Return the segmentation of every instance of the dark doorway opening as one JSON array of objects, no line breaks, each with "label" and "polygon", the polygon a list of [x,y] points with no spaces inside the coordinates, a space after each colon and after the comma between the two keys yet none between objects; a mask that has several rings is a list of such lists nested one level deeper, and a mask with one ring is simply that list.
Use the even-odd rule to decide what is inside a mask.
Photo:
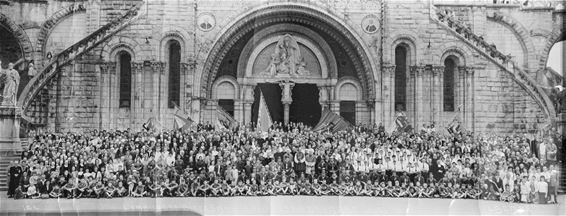
[{"label": "dark doorway opening", "polygon": [[264,96],[266,104],[269,109],[270,115],[273,122],[283,122],[284,113],[283,112],[283,106],[281,100],[281,94],[282,90],[279,84],[269,83],[260,83],[255,87],[254,92],[254,102],[252,105],[252,121],[254,125],[257,123],[259,105],[260,97],[260,89]]},{"label": "dark doorway opening", "polygon": [[290,106],[289,117],[289,122],[301,122],[307,125],[312,126],[316,125],[320,119],[321,115],[321,107],[319,103],[319,90],[315,84],[295,84],[292,90],[292,98],[293,102]]},{"label": "dark doorway opening", "polygon": [[347,121],[354,125],[356,124],[355,113],[355,101],[340,101],[340,116],[341,116]]}]

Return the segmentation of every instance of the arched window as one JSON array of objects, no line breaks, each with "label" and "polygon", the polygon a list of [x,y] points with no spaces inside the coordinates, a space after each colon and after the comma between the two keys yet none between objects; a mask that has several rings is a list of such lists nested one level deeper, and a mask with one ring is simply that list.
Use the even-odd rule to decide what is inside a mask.
[{"label": "arched window", "polygon": [[447,112],[455,111],[455,105],[454,107],[455,99],[455,92],[454,88],[455,86],[455,78],[454,74],[456,70],[457,64],[453,56],[449,56],[451,57],[446,58],[444,62],[445,70],[444,69],[443,88],[443,95],[444,93],[443,103],[444,111],[449,111]]},{"label": "arched window", "polygon": [[356,118],[355,101],[353,100],[357,100],[358,95],[357,94],[357,89],[354,85],[350,83],[345,83],[347,84],[342,85],[340,89],[339,97],[340,101],[340,116],[341,116],[352,124],[356,124]]},{"label": "arched window", "polygon": [[217,88],[217,93],[218,105],[225,111],[232,116],[234,116],[234,109],[235,89],[234,85],[229,82],[222,82]]},{"label": "arched window", "polygon": [[131,56],[128,52],[124,51],[120,51],[118,54],[119,62],[118,60],[119,68],[119,74],[120,78],[119,85],[119,108],[130,108],[131,104]]},{"label": "arched window", "polygon": [[168,100],[169,108],[173,108],[175,104],[180,104],[180,85],[181,81],[180,74],[181,47],[178,41],[172,39],[168,44],[168,63],[169,69],[168,92]]},{"label": "arched window", "polygon": [[407,60],[407,50],[405,46],[400,45],[395,48],[395,66],[396,64],[395,73],[395,111],[406,111],[406,82]]}]

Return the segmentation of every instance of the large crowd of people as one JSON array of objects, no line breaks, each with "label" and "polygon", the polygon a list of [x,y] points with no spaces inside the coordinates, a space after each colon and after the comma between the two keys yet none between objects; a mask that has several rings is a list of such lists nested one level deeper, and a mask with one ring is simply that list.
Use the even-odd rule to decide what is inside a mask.
[{"label": "large crowd of people", "polygon": [[83,133],[46,133],[34,135],[20,160],[12,162],[9,172],[9,196],[16,198],[103,198],[126,197],[187,197],[302,195],[321,196],[325,195],[481,199],[529,203],[556,203],[559,175],[559,148],[551,138],[537,139],[525,135],[503,136],[462,132],[451,134],[437,133],[434,129],[416,132],[397,132],[387,133],[381,125],[371,128],[358,126],[351,130],[334,133],[326,131],[312,131],[309,127],[299,123],[292,123],[286,126],[277,123],[267,132],[256,132],[248,127],[241,126],[230,130],[218,130],[211,126],[200,125],[191,131],[104,131],[96,130]]}]

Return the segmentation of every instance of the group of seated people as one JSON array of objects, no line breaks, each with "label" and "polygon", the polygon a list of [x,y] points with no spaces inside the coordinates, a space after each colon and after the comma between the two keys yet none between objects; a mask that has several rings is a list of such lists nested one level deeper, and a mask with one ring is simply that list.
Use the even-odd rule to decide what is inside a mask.
[{"label": "group of seated people", "polygon": [[475,134],[470,132],[440,133],[432,129],[415,132],[386,132],[383,127],[359,127],[343,132],[314,131],[308,126],[298,123],[284,125],[276,123],[266,132],[255,131],[251,127],[241,126],[228,130],[201,125],[190,131],[164,131],[146,130],[135,132],[129,130],[93,131],[81,133],[47,133],[37,134],[23,153],[20,160],[13,162],[9,170],[9,197],[20,198],[77,198],[221,196],[322,195],[478,199],[531,203],[556,203],[559,175],[558,171],[557,148],[552,137],[536,139],[525,135],[505,136]]}]

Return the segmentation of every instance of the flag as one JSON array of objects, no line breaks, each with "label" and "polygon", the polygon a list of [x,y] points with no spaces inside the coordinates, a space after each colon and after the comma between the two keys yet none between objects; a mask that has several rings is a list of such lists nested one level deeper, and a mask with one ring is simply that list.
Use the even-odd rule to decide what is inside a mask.
[{"label": "flag", "polygon": [[155,130],[159,131],[159,130],[163,129],[163,128],[159,121],[154,117],[150,117],[147,122],[142,125],[143,128],[147,130]]},{"label": "flag", "polygon": [[399,131],[408,132],[412,130],[412,127],[404,114],[401,113],[396,117],[395,122],[395,130],[393,131]]},{"label": "flag", "polygon": [[216,124],[221,128],[231,129],[237,125],[237,121],[228,113],[221,107],[219,106],[217,106],[217,120]]},{"label": "flag", "polygon": [[179,107],[175,102],[172,102],[174,106],[175,111],[174,116],[174,120],[173,129],[175,130],[179,130],[184,131],[189,129],[194,121],[190,118],[188,113],[184,110]]},{"label": "flag", "polygon": [[331,111],[327,108],[326,108],[321,112],[321,117],[318,123],[313,129],[313,131],[319,131],[328,130],[332,132],[335,132],[352,128],[352,125],[341,116]]},{"label": "flag", "polygon": [[462,110],[462,105],[460,105],[456,108],[456,112],[457,112],[454,116],[451,122],[446,129],[450,134],[460,133],[461,127],[459,118],[459,114],[461,114]]},{"label": "flag", "polygon": [[263,131],[268,131],[272,124],[272,121],[269,110],[265,101],[262,91],[260,89],[260,102],[258,112],[258,117],[256,130]]}]

